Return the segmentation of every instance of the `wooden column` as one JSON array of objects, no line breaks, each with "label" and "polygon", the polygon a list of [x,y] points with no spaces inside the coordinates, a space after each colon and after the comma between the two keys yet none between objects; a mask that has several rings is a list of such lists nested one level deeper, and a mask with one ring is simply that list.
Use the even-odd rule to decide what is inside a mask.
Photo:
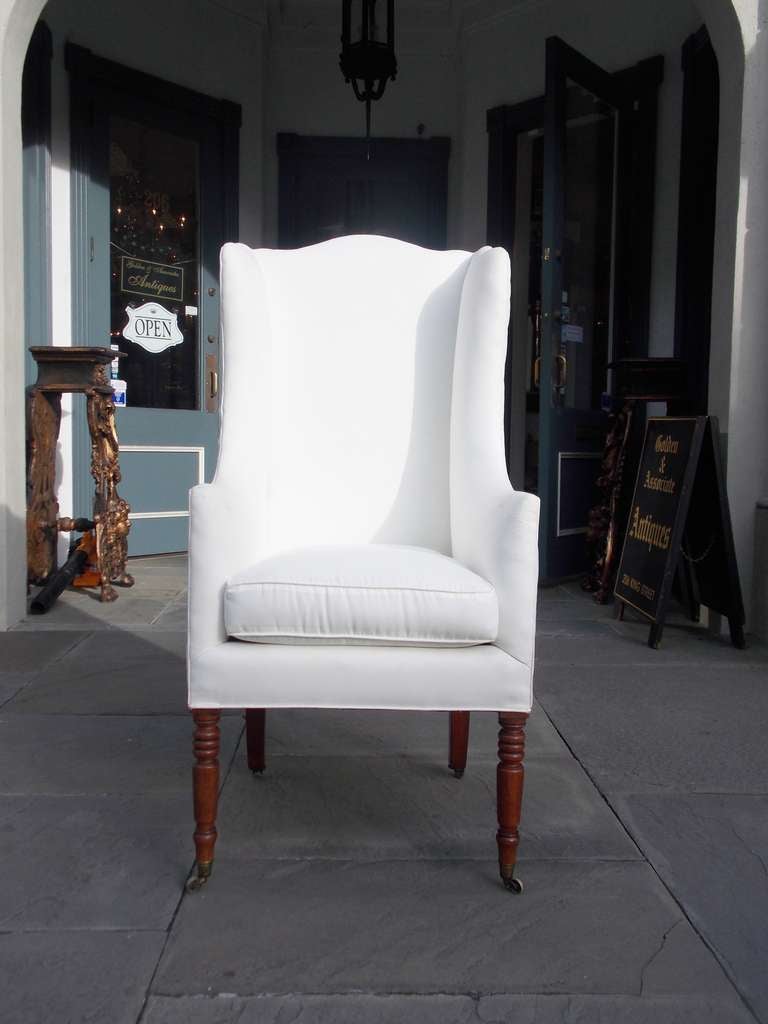
[{"label": "wooden column", "polygon": [[57,563],[58,515],[58,503],[55,495],[56,453],[61,417],[61,394],[31,390],[28,394],[27,417],[27,463],[28,467],[27,486],[27,558],[29,583],[43,585],[56,568]]}]

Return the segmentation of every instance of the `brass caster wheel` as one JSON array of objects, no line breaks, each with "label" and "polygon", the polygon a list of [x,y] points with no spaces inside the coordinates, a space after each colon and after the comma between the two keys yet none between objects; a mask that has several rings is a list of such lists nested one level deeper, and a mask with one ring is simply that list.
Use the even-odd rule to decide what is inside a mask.
[{"label": "brass caster wheel", "polygon": [[212,868],[212,864],[208,864],[196,865],[185,884],[185,892],[192,893],[199,891],[207,882],[210,877]]},{"label": "brass caster wheel", "polygon": [[523,883],[516,878],[503,879],[503,883],[506,889],[511,892],[518,895],[522,894],[524,890]]},{"label": "brass caster wheel", "polygon": [[464,769],[454,769],[453,773],[455,778],[457,779],[461,779],[463,777],[464,773]]}]

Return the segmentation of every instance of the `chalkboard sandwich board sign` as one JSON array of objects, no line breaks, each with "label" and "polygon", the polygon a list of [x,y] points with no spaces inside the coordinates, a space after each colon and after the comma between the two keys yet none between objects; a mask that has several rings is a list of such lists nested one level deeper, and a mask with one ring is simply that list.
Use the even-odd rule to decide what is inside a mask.
[{"label": "chalkboard sandwich board sign", "polygon": [[659,645],[676,571],[680,573],[695,618],[700,603],[728,617],[732,641],[738,647],[744,647],[744,615],[729,512],[720,457],[717,423],[713,417],[663,417],[649,418],[615,588],[616,598],[640,612],[652,622],[648,643],[654,648]]}]

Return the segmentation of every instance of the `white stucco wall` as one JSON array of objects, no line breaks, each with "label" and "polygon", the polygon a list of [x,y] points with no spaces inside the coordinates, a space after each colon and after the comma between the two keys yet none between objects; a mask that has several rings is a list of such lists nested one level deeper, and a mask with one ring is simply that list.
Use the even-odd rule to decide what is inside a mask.
[{"label": "white stucco wall", "polygon": [[[768,253],[768,122],[766,118],[766,96],[768,92],[768,3],[764,0],[733,0],[739,18],[745,56],[741,138],[739,155],[740,185],[736,228],[735,267],[730,360],[728,426],[728,486],[739,565],[748,612],[758,584],[753,570],[756,564],[765,566],[765,552],[755,550],[755,522],[757,503],[768,494],[768,402],[766,395],[768,379],[768,292],[765,281]],[[765,622],[763,636],[768,629]]]},{"label": "white stucco wall", "polygon": [[0,340],[0,630],[13,625],[24,614],[26,589],[24,404],[23,299],[23,251],[21,163],[21,77],[26,48],[43,2],[32,0],[21,3],[10,0],[0,0],[0,309],[2,313]]},{"label": "white stucco wall", "polygon": [[732,8],[718,0],[697,0],[697,7],[708,29],[718,60],[720,91],[719,141],[711,332],[709,395],[709,412],[718,417],[723,431],[728,431],[730,394],[730,374],[735,268],[735,252],[741,184],[740,180],[742,105],[744,66],[744,51],[738,21]]}]

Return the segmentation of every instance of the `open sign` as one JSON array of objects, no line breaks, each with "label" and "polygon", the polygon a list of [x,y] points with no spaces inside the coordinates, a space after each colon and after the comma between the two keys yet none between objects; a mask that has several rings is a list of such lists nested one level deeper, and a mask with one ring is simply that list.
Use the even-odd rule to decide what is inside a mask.
[{"label": "open sign", "polygon": [[175,345],[181,344],[184,340],[184,336],[178,325],[177,315],[154,302],[149,302],[135,308],[126,307],[128,322],[122,332],[124,338],[139,345],[153,354],[158,354]]}]

